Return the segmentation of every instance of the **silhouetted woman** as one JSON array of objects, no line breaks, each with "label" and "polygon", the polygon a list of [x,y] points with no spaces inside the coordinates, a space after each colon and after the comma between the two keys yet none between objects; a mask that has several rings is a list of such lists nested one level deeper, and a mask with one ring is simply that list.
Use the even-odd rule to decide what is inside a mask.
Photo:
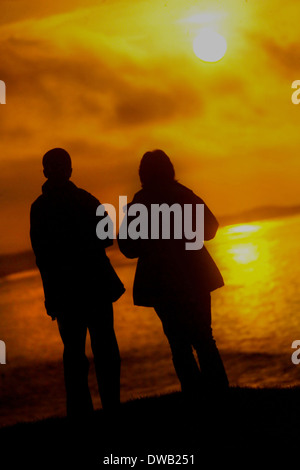
[{"label": "silhouetted woman", "polygon": [[[128,258],[138,258],[133,293],[135,305],[153,307],[160,318],[171,348],[174,366],[183,391],[193,395],[200,390],[225,390],[228,386],[228,379],[212,333],[211,322],[211,299],[210,292],[224,285],[223,279],[215,263],[204,246],[197,250],[187,250],[187,240],[184,236],[180,239],[174,236],[172,225],[174,221],[171,216],[170,239],[163,239],[161,228],[157,239],[135,238],[117,238],[121,252]],[[142,204],[147,207],[149,234],[151,233],[151,204],[166,204],[170,207],[174,204],[179,204],[183,212],[185,203],[193,208],[189,223],[195,218],[197,204],[204,204],[204,239],[208,240],[214,237],[218,227],[217,220],[202,200],[189,189],[176,181],[174,168],[168,156],[161,149],[145,153],[140,163],[139,172],[142,188],[134,197],[132,203],[127,206],[127,210],[134,204]],[[123,233],[135,217],[127,214],[119,232]],[[200,364],[200,370],[194,356],[193,347],[196,351]]]}]

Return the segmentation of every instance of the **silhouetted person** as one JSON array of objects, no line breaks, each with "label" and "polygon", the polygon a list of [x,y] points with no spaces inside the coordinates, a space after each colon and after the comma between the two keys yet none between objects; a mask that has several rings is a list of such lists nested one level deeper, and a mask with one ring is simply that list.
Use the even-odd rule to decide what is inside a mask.
[{"label": "silhouetted person", "polygon": [[49,151],[43,157],[44,174],[47,180],[42,187],[42,193],[32,205],[30,218],[31,224],[30,234],[37,265],[40,271],[43,283],[45,298],[45,305],[48,315],[57,320],[59,330],[64,346],[63,362],[67,400],[67,413],[69,417],[83,417],[91,415],[93,408],[88,382],[89,363],[85,353],[85,343],[88,328],[90,334],[97,378],[102,405],[105,410],[116,410],[120,401],[120,358],[118,346],[114,331],[112,299],[114,294],[111,279],[116,275],[105,252],[105,248],[112,244],[111,240],[100,241],[96,235],[96,209],[100,203],[96,198],[69,180],[72,173],[71,158],[65,150],[57,148]]},{"label": "silhouetted person", "polygon": [[[224,285],[222,277],[216,265],[205,247],[196,251],[186,249],[186,238],[176,239],[171,234],[171,239],[163,239],[161,232],[158,239],[132,239],[121,239],[120,235],[126,225],[131,223],[135,217],[126,215],[117,240],[121,251],[127,258],[138,258],[133,291],[134,301],[136,305],[153,307],[160,318],[171,348],[174,366],[183,391],[194,396],[199,390],[220,391],[228,388],[228,379],[212,333],[211,322],[211,299],[210,292]],[[160,149],[144,154],[140,164],[139,173],[142,189],[136,193],[131,204],[127,208],[136,203],[145,205],[148,209],[148,222],[150,235],[151,218],[149,217],[151,204],[180,204],[181,208],[186,204],[191,204],[194,211],[197,204],[204,204],[203,200],[196,196],[192,191],[176,181],[174,169],[169,157]],[[204,239],[208,240],[214,237],[219,223],[205,204],[204,209]],[[200,365],[200,370],[193,354],[193,346],[197,354]]]}]

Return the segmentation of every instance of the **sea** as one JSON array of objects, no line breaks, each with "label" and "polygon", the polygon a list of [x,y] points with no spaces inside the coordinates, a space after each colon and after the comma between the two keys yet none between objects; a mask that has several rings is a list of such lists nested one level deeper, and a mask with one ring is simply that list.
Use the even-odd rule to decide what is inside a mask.
[{"label": "sea", "polygon": [[[228,226],[219,228],[216,238],[205,245],[219,266],[225,281],[225,286],[212,293],[212,311],[214,336],[222,356],[231,386],[245,387],[283,387],[300,386],[300,365],[292,363],[293,342],[300,339],[300,215]],[[62,361],[63,349],[56,322],[46,315],[44,308],[42,283],[37,269],[9,275],[0,279],[0,339],[6,344],[6,364],[0,364],[0,427],[22,422],[65,415],[65,394]],[[145,396],[157,395],[179,390],[179,383],[174,371],[168,343],[163,333],[161,324],[153,309],[133,306],[132,290],[136,261],[126,259],[115,249],[108,249],[107,253],[126,288],[126,293],[114,305],[114,322],[122,360],[121,387],[121,400],[125,401]],[[87,355],[90,361],[90,387],[95,409],[101,408],[89,339],[87,337]]]}]

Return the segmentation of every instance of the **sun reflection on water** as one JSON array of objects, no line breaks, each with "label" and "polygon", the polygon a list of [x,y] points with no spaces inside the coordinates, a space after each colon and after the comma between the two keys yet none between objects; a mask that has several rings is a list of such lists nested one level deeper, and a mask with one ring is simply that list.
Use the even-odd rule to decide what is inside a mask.
[{"label": "sun reflection on water", "polygon": [[[225,287],[212,292],[214,335],[223,357],[231,385],[248,386],[300,385],[299,369],[290,361],[292,340],[297,339],[300,331],[300,266],[299,262],[300,216],[294,217],[221,227],[215,239],[206,243],[225,280]],[[63,382],[61,360],[63,351],[56,324],[47,317],[44,310],[42,284],[38,272],[34,271],[2,278],[0,299],[1,321],[1,339],[5,340],[9,353],[1,393],[1,400],[0,423],[14,424],[20,415],[25,420],[65,413],[65,404],[62,392]],[[171,361],[170,351],[159,320],[153,309],[134,306],[131,293],[135,270],[135,262],[125,260],[118,250],[112,250],[108,253],[128,291],[114,305],[114,314],[116,333],[122,357],[122,400],[152,394],[167,393],[179,386]],[[93,399],[99,400],[95,375],[91,373],[91,387]],[[51,406],[42,398],[51,387]],[[91,358],[90,344],[86,350]]]},{"label": "sun reflection on water", "polygon": [[255,232],[261,229],[261,226],[259,225],[247,224],[242,224],[238,225],[231,226],[227,229],[227,233],[231,234],[234,233],[239,233],[237,234],[244,233]]},{"label": "sun reflection on water", "polygon": [[247,264],[257,260],[259,256],[258,247],[252,243],[246,243],[238,245],[237,245],[233,248],[227,251],[232,254],[233,254],[233,259],[237,262],[243,264]]},{"label": "sun reflection on water", "polygon": [[230,226],[223,229],[222,238],[222,264],[225,264],[225,268],[227,272],[227,284],[238,285],[253,285],[253,283],[258,283],[261,285],[271,280],[273,268],[271,252],[272,250],[272,238],[270,237],[268,224],[264,223],[260,224],[251,224],[249,223]]}]

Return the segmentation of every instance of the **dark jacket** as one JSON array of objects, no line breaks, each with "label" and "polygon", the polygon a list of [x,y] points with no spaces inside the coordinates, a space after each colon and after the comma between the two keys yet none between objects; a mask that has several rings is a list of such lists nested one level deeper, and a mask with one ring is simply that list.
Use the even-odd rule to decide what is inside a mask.
[{"label": "dark jacket", "polygon": [[104,249],[112,244],[111,240],[100,241],[96,235],[96,210],[100,203],[96,198],[70,181],[60,188],[52,188],[48,181],[42,186],[42,195],[37,198],[31,207],[30,220],[30,234],[32,246],[36,257],[36,262],[41,274],[45,296],[45,305],[48,313],[99,305],[105,298],[109,298],[108,291],[109,287],[107,281],[111,266]]},{"label": "dark jacket", "polygon": [[[201,292],[206,293],[214,290],[224,285],[222,276],[215,263],[205,247],[199,250],[186,250],[185,244],[187,240],[184,238],[180,240],[173,239],[165,240],[160,237],[158,240],[144,239],[133,240],[129,238],[121,240],[118,235],[118,241],[121,252],[128,258],[138,258],[133,291],[134,304],[144,306],[154,306],[162,302],[173,300],[183,301],[197,299]],[[202,199],[197,196],[189,189],[177,182],[175,182],[162,188],[148,189],[143,189],[136,193],[131,204],[140,203],[146,205],[150,214],[150,205],[154,203],[159,204],[166,203],[170,205],[175,203],[184,204],[192,204],[194,210],[196,204],[204,204]],[[204,205],[204,239],[209,240],[214,237],[218,227],[218,222],[208,207]],[[132,220],[126,214],[123,224],[129,225]]]}]

